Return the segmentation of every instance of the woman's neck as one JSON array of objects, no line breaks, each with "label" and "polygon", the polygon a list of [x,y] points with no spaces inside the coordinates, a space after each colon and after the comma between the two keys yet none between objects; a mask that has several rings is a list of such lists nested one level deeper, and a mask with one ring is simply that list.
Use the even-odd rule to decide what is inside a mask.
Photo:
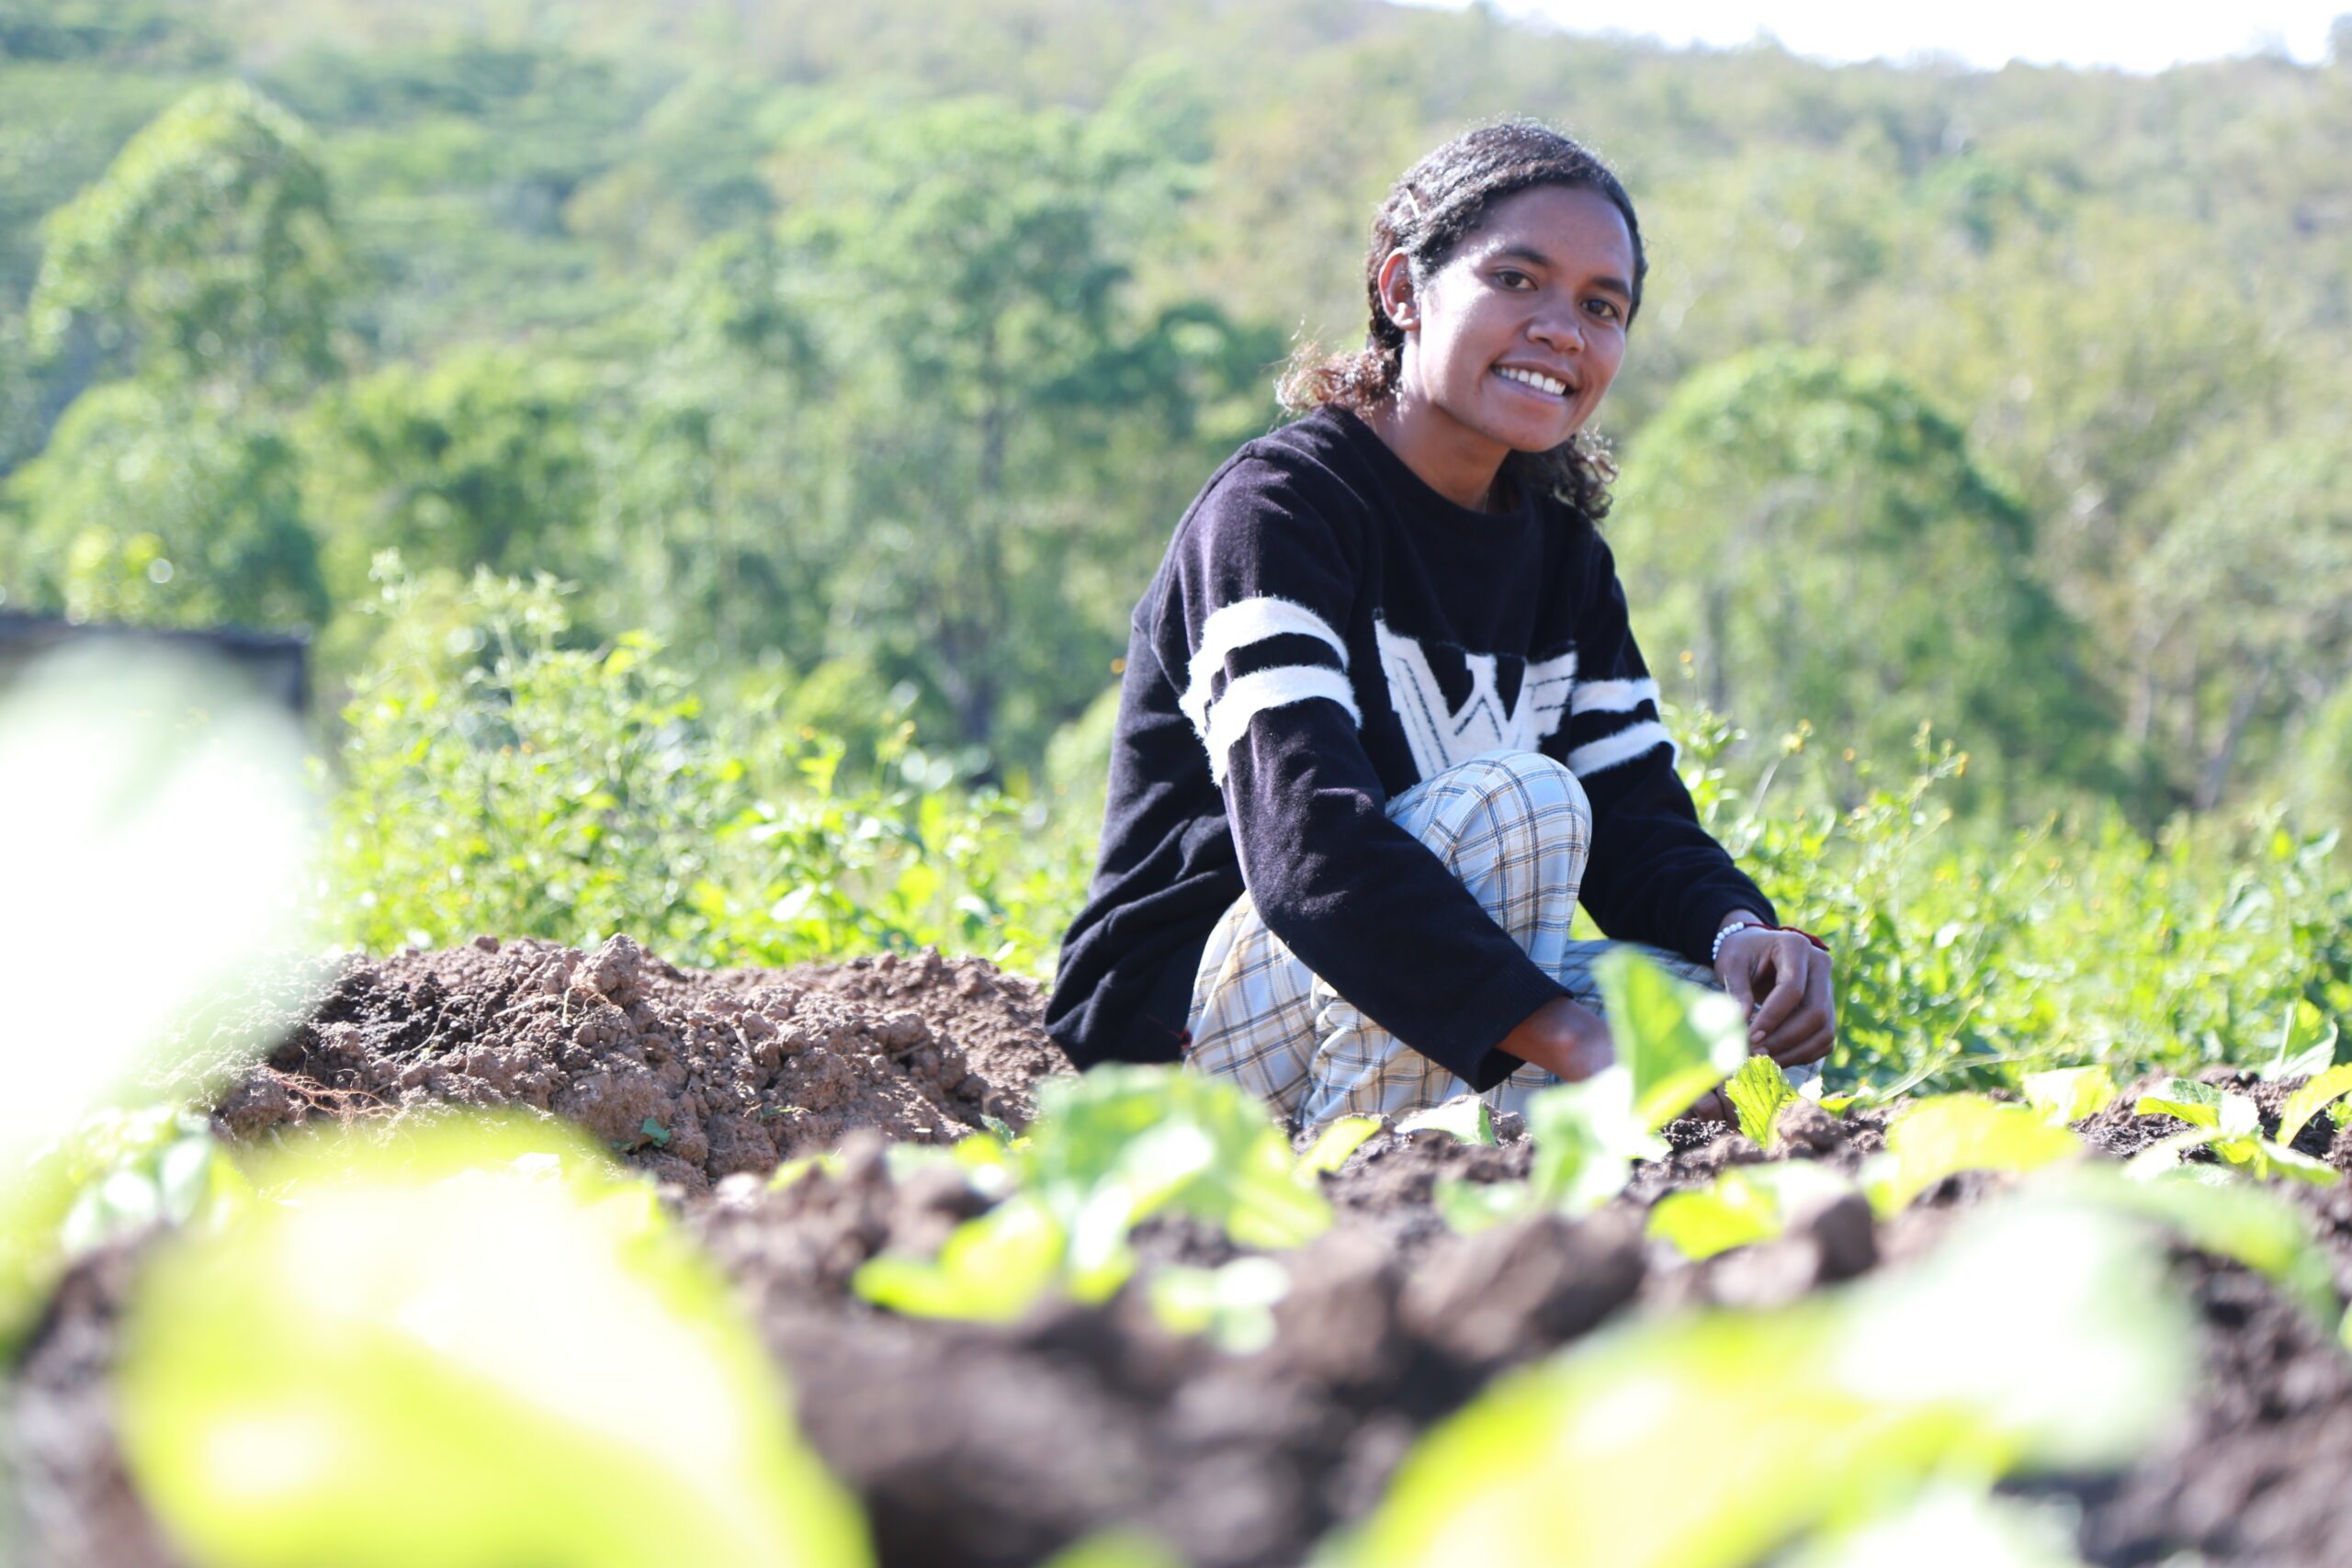
[{"label": "woman's neck", "polygon": [[1400,389],[1362,412],[1363,421],[1433,491],[1468,510],[1502,511],[1506,486],[1499,475],[1509,448],[1471,432],[1407,389]]}]

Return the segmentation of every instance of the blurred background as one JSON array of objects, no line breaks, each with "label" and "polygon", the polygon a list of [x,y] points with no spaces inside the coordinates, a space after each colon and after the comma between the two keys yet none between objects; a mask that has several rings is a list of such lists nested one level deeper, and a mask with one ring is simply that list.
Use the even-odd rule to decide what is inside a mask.
[{"label": "blurred background", "polygon": [[[1042,971],[1085,872],[1125,622],[1184,504],[1233,446],[1274,423],[1273,373],[1296,343],[1360,340],[1362,243],[1373,205],[1407,163],[1469,121],[1511,112],[1547,118],[1612,159],[1640,206],[1654,271],[1624,370],[1600,416],[1624,469],[1609,525],[1647,653],[1682,714],[1702,799],[1804,910],[1828,903],[1822,845],[1758,825],[1817,807],[1822,836],[1949,825],[1951,886],[2080,893],[2075,944],[2158,939],[2187,904],[2257,927],[2292,899],[2242,908],[2249,866],[2296,865],[2341,892],[2331,828],[2352,794],[2352,483],[2343,418],[2352,382],[2352,20],[2283,9],[2116,37],[2015,6],[1914,37],[1882,17],[1660,9],[1661,39],[1592,33],[1589,8],[1407,7],[1358,0],[0,0],[0,615],[304,635],[322,782],[338,803],[339,931],[364,944],[631,928],[682,959],[770,958],[936,939]],[[2265,996],[2328,997],[2312,912]],[[2149,918],[2094,917],[2094,867]]]}]

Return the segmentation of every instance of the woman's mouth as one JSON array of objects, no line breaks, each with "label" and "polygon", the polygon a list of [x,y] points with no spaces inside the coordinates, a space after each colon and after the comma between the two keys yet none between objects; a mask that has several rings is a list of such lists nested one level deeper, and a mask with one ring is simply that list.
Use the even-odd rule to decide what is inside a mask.
[{"label": "woman's mouth", "polygon": [[1519,386],[1557,400],[1565,400],[1572,391],[1567,382],[1541,372],[1514,367],[1498,367],[1496,375]]}]

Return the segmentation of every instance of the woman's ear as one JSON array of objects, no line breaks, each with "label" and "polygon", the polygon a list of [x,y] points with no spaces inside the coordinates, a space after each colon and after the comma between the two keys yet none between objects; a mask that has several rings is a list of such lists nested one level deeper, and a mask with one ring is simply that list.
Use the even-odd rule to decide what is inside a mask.
[{"label": "woman's ear", "polygon": [[1419,326],[1419,297],[1411,259],[1403,249],[1391,250],[1384,260],[1377,275],[1377,289],[1384,310],[1394,324],[1402,331],[1412,332]]}]

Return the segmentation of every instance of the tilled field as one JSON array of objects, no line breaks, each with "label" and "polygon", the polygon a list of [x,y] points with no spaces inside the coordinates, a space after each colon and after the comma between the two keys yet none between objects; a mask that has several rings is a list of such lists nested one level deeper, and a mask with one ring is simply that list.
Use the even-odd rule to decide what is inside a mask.
[{"label": "tilled field", "polygon": [[[1929,1250],[1954,1213],[2003,1185],[1985,1175],[1953,1177],[1883,1224],[1857,1195],[1813,1211],[1784,1237],[1695,1264],[1642,1235],[1648,1204],[1765,1154],[1739,1134],[1704,1122],[1671,1123],[1672,1158],[1640,1167],[1623,1196],[1590,1219],[1534,1218],[1464,1238],[1445,1227],[1430,1196],[1441,1174],[1490,1181],[1525,1174],[1532,1147],[1513,1124],[1495,1147],[1383,1131],[1324,1181],[1340,1223],[1314,1246],[1279,1258],[1292,1280],[1269,1347],[1240,1356],[1162,1330],[1133,1286],[1102,1306],[1048,1305],[1011,1328],[897,1317],[853,1297],[850,1274],[882,1250],[925,1250],[989,1204],[951,1170],[889,1174],[888,1141],[951,1142],[995,1118],[1025,1122],[1038,1078],[1065,1067],[1039,1029],[1036,990],[975,960],[887,959],[786,974],[684,973],[618,940],[594,953],[489,941],[448,952],[350,963],[286,1043],[222,1094],[216,1119],[226,1136],[251,1143],[318,1118],[397,1122],[454,1106],[525,1106],[573,1121],[663,1182],[688,1227],[727,1272],[788,1378],[808,1439],[867,1505],[881,1562],[900,1568],[1031,1564],[1106,1524],[1135,1524],[1204,1566],[1294,1564],[1333,1526],[1363,1516],[1416,1437],[1507,1369],[1543,1356],[1621,1314],[1701,1304],[1775,1305]],[[2352,1360],[2304,1314],[2238,1265],[2176,1248],[2172,1269],[2202,1321],[2202,1375],[2196,1404],[2123,1475],[2033,1485],[2080,1503],[2079,1549],[2097,1564],[2338,1565],[2352,1537]],[[5,1429],[29,1563],[139,1567],[173,1562],[123,1476],[107,1403],[114,1325],[141,1248],[134,1242],[85,1258],[62,1283],[10,1387]],[[1783,1124],[1791,1156],[1852,1168],[1883,1144],[1883,1119],[1797,1106]],[[1189,1222],[1155,1220],[1136,1236],[1147,1259],[1213,1264],[1240,1253],[1225,1236]],[[2352,1188],[2289,1188],[2319,1222],[2340,1290],[2352,1291]],[[2096,1151],[2128,1156],[2177,1125],[2115,1108],[2076,1126]],[[777,1191],[763,1179],[779,1161],[833,1147],[844,1157]],[[2346,1169],[2352,1143],[2321,1117],[2298,1145]],[[2287,1087],[2242,1083],[2273,1117]]]}]

